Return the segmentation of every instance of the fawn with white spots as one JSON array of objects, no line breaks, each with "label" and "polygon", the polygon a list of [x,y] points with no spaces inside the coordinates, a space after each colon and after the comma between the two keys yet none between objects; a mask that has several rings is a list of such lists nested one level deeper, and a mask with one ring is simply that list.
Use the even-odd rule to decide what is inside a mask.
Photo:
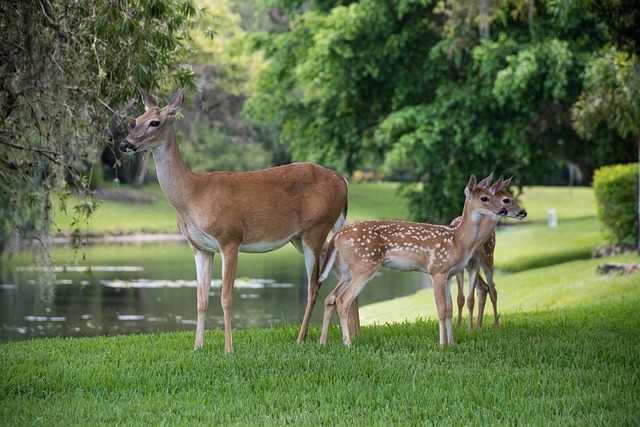
[{"label": "fawn with white spots", "polygon": [[324,346],[327,342],[330,321],[334,310],[338,310],[344,343],[350,347],[351,341],[348,323],[348,314],[353,301],[381,267],[385,267],[405,271],[421,271],[431,275],[439,321],[439,344],[453,343],[452,324],[452,303],[450,291],[450,279],[466,267],[481,233],[481,225],[483,217],[490,217],[497,221],[507,213],[495,194],[497,186],[489,188],[477,184],[473,174],[465,188],[465,201],[462,219],[457,226],[438,225],[388,220],[375,220],[356,223],[344,227],[334,235],[329,244],[320,279],[324,280],[334,266],[340,277],[336,287],[325,300],[323,327],[320,341]]},{"label": "fawn with white spots", "polygon": [[197,322],[194,350],[203,346],[205,321],[208,304],[214,253],[220,253],[222,258],[222,280],[221,303],[224,317],[225,351],[232,352],[231,319],[232,294],[239,252],[266,252],[274,250],[290,242],[304,255],[309,291],[307,305],[298,340],[304,340],[319,287],[320,253],[330,231],[339,229],[344,222],[347,211],[347,184],[344,178],[335,172],[311,163],[299,163],[250,172],[214,172],[199,174],[193,173],[183,162],[173,126],[174,118],[182,107],[184,96],[182,91],[178,92],[167,106],[160,108],[147,92],[140,90],[146,112],[136,119],[136,126],[119,146],[124,153],[151,150],[156,164],[158,178],[162,191],[175,209],[178,226],[194,252],[197,278]]},{"label": "fawn with white spots", "polygon": [[[493,278],[493,268],[495,244],[495,229],[498,223],[489,217],[485,217],[482,221],[487,224],[485,230],[490,232],[489,236],[482,242],[483,237],[479,236],[478,242],[482,244],[478,246],[473,254],[466,267],[469,277],[469,295],[467,301],[467,306],[469,314],[468,328],[473,329],[474,289],[478,291],[478,313],[477,326],[482,327],[487,291],[489,294],[493,305],[495,326],[499,326],[499,316],[497,310],[497,292]],[[504,181],[502,175],[495,184],[499,184],[496,194],[501,204],[507,211],[506,217],[522,220],[528,214],[514,199],[507,189],[513,178]],[[457,303],[458,307],[458,327],[461,326],[463,308],[465,303],[464,292],[464,270],[456,275],[458,287]],[[457,216],[449,225],[454,226],[460,222],[462,218]],[[481,267],[486,277],[486,281],[478,274]]]}]

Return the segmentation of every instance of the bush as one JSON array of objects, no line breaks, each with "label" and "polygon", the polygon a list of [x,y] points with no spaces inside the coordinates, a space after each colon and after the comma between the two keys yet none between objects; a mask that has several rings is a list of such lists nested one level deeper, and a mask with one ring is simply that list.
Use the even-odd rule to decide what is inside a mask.
[{"label": "bush", "polygon": [[635,245],[638,240],[638,177],[638,162],[630,164],[616,165],[601,167],[594,172],[593,183],[596,200],[598,218],[604,223],[607,235],[615,245]]}]

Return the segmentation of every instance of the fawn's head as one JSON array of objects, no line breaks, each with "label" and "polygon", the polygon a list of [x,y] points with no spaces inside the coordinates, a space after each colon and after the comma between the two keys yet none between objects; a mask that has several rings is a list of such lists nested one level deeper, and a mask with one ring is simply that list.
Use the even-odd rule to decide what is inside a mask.
[{"label": "fawn's head", "polygon": [[506,180],[505,181],[502,176],[498,179],[501,183],[496,192],[496,196],[499,198],[500,202],[507,211],[507,217],[522,220],[527,216],[527,212],[516,202],[514,198],[507,190],[511,182],[512,177]]},{"label": "fawn's head", "polygon": [[470,209],[473,220],[479,220],[481,215],[486,215],[498,220],[507,214],[507,211],[496,194],[500,185],[502,185],[502,179],[500,179],[489,188],[487,186],[491,179],[491,175],[477,184],[475,176],[472,174],[464,192],[466,197],[465,205],[465,209]]},{"label": "fawn's head", "polygon": [[136,119],[136,126],[120,144],[120,150],[126,153],[130,152],[143,151],[155,148],[162,143],[165,139],[166,132],[173,132],[172,125],[174,119],[177,113],[181,110],[184,99],[184,90],[182,89],[175,94],[169,104],[161,109],[146,91],[139,89],[146,112]]}]

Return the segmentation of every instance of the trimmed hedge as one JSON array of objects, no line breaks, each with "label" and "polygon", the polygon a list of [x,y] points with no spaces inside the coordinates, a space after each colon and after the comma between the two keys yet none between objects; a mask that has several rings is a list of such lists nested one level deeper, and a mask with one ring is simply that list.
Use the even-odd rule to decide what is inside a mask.
[{"label": "trimmed hedge", "polygon": [[598,218],[604,223],[607,235],[615,245],[635,246],[638,241],[638,230],[639,224],[638,219],[639,163],[634,163],[606,166],[598,169],[594,172],[593,181],[594,192],[596,200]]}]

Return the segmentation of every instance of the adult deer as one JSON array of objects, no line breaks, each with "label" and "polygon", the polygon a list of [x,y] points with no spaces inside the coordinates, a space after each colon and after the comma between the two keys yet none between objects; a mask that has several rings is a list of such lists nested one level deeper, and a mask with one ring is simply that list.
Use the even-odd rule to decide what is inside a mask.
[{"label": "adult deer", "polygon": [[450,279],[466,266],[481,232],[482,217],[487,216],[498,220],[507,213],[495,196],[496,187],[487,188],[477,184],[473,174],[465,188],[465,203],[461,222],[456,227],[388,220],[366,221],[349,225],[337,232],[330,241],[320,280],[325,280],[336,262],[340,278],[336,287],[325,300],[323,326],[320,343],[324,345],[327,341],[330,321],[334,311],[338,309],[344,344],[351,345],[348,317],[352,302],[382,266],[403,271],[421,271],[431,275],[439,321],[439,344],[453,343],[452,324],[452,302],[450,294]]},{"label": "adult deer", "polygon": [[183,163],[172,122],[184,102],[184,91],[180,90],[165,107],[160,108],[146,91],[140,90],[146,112],[136,119],[136,126],[120,145],[120,150],[126,153],[151,150],[156,165],[158,180],[163,192],[176,211],[177,224],[194,252],[197,278],[197,322],[194,350],[202,348],[211,279],[213,255],[219,252],[222,257],[222,280],[221,303],[224,317],[225,351],[232,352],[231,319],[232,292],[237,268],[238,252],[266,252],[274,250],[290,242],[303,254],[308,278],[308,299],[298,341],[304,340],[319,287],[319,255],[330,231],[336,231],[343,225],[347,211],[347,182],[338,174],[313,163],[298,163],[258,171],[237,173],[226,172],[194,173]]},{"label": "adult deer", "polygon": [[[499,316],[497,310],[497,292],[493,278],[494,271],[493,267],[495,244],[495,228],[498,224],[488,217],[483,219],[487,226],[485,230],[490,232],[484,243],[477,248],[466,267],[469,277],[469,295],[467,301],[467,306],[469,313],[469,329],[473,329],[474,289],[478,290],[478,327],[482,327],[487,291],[490,296],[493,305],[495,326],[499,326]],[[498,180],[499,185],[496,192],[498,199],[507,212],[506,217],[522,220],[527,214],[526,210],[522,209],[507,190],[513,177],[506,180],[501,176]],[[458,287],[457,303],[458,307],[458,327],[461,327],[462,313],[465,301],[464,294],[464,270],[456,275]],[[461,216],[452,221],[450,225],[454,226],[461,221]],[[486,277],[486,281],[478,274],[481,267]],[[478,242],[482,242],[481,236]]]}]

